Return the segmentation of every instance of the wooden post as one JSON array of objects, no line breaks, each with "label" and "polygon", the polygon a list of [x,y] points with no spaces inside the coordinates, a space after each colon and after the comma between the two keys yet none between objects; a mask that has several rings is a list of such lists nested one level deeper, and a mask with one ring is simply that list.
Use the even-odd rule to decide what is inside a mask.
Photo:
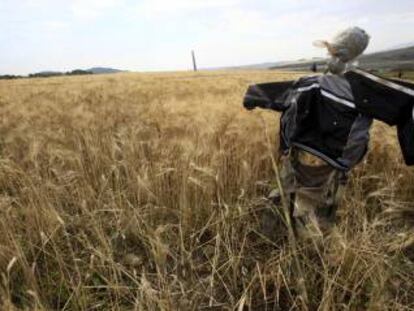
[{"label": "wooden post", "polygon": [[197,71],[197,67],[195,55],[194,50],[191,51],[192,57],[193,67],[194,71]]}]

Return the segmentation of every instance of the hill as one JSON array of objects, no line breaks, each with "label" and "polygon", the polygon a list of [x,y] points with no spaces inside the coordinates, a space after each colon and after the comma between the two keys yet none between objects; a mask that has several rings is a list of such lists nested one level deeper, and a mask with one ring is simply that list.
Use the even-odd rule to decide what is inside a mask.
[{"label": "hill", "polygon": [[[359,66],[365,69],[376,70],[383,70],[387,71],[394,70],[414,70],[414,45],[411,46],[368,54],[361,56],[358,60]],[[324,67],[327,59],[321,58],[315,58],[309,59],[287,62],[285,61],[279,62],[271,62],[241,66],[232,69],[275,69],[298,70],[298,71],[309,70],[310,66],[315,63],[320,67]]]},{"label": "hill", "polygon": [[380,52],[364,55],[360,58],[360,66],[364,68],[380,69],[391,70],[401,69],[408,70],[414,70],[414,45],[409,47],[403,48],[387,51]]},{"label": "hill", "polygon": [[115,73],[126,72],[118,69],[103,67],[94,67],[86,70],[81,69],[77,69],[65,72],[61,71],[51,71],[49,70],[32,73],[27,75],[28,76],[14,75],[8,74],[0,75],[0,80],[8,80],[26,78],[26,77],[33,78],[44,78],[61,76],[70,75],[70,76],[77,75],[103,74],[111,74]]},{"label": "hill", "polygon": [[89,71],[93,73],[94,74],[105,74],[116,73],[125,72],[122,70],[112,68],[104,67],[94,67],[86,70]]},{"label": "hill", "polygon": [[[409,47],[385,51],[368,54],[362,56],[358,59],[359,65],[362,68],[372,70],[383,70],[387,71],[396,70],[414,70],[414,46]],[[327,59],[321,59],[317,61],[311,60],[299,62],[295,62],[290,64],[284,65],[276,65],[269,68],[270,69],[278,69],[301,70],[308,70],[313,63],[315,63],[320,66],[324,66]]]}]

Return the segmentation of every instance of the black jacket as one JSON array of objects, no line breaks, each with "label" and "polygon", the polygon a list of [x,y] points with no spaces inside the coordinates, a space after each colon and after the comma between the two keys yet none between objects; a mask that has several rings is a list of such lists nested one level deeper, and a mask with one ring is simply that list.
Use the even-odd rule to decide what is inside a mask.
[{"label": "black jacket", "polygon": [[244,106],[248,109],[258,107],[282,111],[280,130],[280,145],[283,152],[287,151],[293,146],[309,152],[323,159],[340,170],[348,170],[360,161],[366,152],[369,139],[369,131],[373,118],[380,120],[398,128],[398,136],[402,152],[407,165],[414,165],[414,84],[384,79],[358,69],[347,71],[344,75],[327,75],[303,77],[296,81],[275,82],[253,85],[249,87],[244,99]]}]

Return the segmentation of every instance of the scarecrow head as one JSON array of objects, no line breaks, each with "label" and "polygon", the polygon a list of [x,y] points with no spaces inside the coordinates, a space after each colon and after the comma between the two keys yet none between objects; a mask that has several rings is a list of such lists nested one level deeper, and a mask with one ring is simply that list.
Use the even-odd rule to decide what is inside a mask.
[{"label": "scarecrow head", "polygon": [[328,62],[328,69],[331,73],[335,74],[339,74],[344,72],[348,63],[352,61],[357,57],[362,54],[368,45],[370,37],[364,30],[358,27],[351,27],[339,33],[330,41],[315,41],[314,45],[319,47],[323,47],[327,49],[329,54],[331,58]]}]

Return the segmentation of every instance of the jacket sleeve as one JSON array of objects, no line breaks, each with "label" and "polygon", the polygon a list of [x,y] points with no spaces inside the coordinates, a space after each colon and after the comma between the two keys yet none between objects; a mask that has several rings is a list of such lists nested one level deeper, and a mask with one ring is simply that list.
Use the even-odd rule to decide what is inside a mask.
[{"label": "jacket sleeve", "polygon": [[406,164],[409,165],[414,165],[414,106],[412,107],[412,113],[408,115],[405,121],[398,124],[397,129],[398,137],[402,153]]},{"label": "jacket sleeve", "polygon": [[284,111],[287,107],[287,103],[286,99],[292,86],[295,81],[285,81],[283,82],[277,82],[257,84],[249,86],[245,94],[243,102],[243,106],[247,109],[251,110],[257,107],[279,111]]},{"label": "jacket sleeve", "polygon": [[406,165],[414,165],[414,84],[407,81],[392,80],[379,77],[361,70],[346,72],[346,76],[351,85],[356,107],[359,111],[392,126],[397,125],[398,138],[401,149]]},{"label": "jacket sleeve", "polygon": [[410,111],[414,101],[414,89],[409,88],[409,83],[405,84],[399,83],[382,78],[358,69],[349,71],[345,75],[351,86],[352,91],[356,107],[359,111],[371,117],[384,122],[392,126],[396,125],[405,120],[408,111]]},{"label": "jacket sleeve", "polygon": [[400,85],[411,89],[412,90],[414,90],[414,83],[409,81],[399,79],[391,78],[389,79],[385,79],[387,80],[395,83]]}]

